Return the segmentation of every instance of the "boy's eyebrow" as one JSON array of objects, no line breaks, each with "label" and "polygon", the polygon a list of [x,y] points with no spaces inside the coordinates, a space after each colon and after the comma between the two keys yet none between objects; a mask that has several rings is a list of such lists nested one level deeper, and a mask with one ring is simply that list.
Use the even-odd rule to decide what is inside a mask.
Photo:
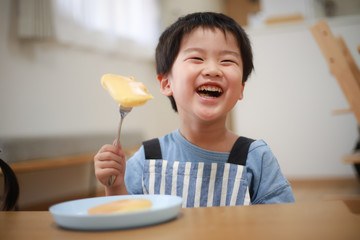
[{"label": "boy's eyebrow", "polygon": [[237,57],[241,58],[240,53],[234,51],[228,50],[224,50],[220,52],[224,53],[222,54],[226,54],[235,55],[233,56]]},{"label": "boy's eyebrow", "polygon": [[[206,51],[202,48],[198,48],[194,47],[195,48],[188,48],[184,50],[185,53],[194,52],[204,52]],[[228,50],[223,50],[219,52],[222,52],[220,53],[225,55],[226,54],[234,55],[235,57],[239,57],[240,59],[240,54],[234,51]]]},{"label": "boy's eyebrow", "polygon": [[197,48],[193,47],[195,48],[188,48],[184,50],[185,53],[194,52],[195,51],[200,52],[204,52],[205,50],[201,48]]}]

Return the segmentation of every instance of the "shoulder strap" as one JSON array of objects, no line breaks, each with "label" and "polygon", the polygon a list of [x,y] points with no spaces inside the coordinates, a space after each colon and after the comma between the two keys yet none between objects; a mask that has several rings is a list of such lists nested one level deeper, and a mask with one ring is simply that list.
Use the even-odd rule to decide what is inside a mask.
[{"label": "shoulder strap", "polygon": [[243,137],[239,137],[232,148],[229,156],[228,163],[232,163],[234,164],[241,165],[245,166],[246,164],[247,157],[249,148],[251,144],[254,140],[249,138]]},{"label": "shoulder strap", "polygon": [[[229,156],[228,163],[231,163],[245,166],[246,164],[247,157],[249,148],[251,144],[254,140],[249,138],[243,137],[239,137],[232,148]],[[160,143],[158,138],[153,138],[155,139],[148,140],[143,142],[144,149],[145,153],[145,159],[162,159],[162,156]]]},{"label": "shoulder strap", "polygon": [[143,142],[144,149],[145,155],[145,159],[162,159],[162,156],[160,143],[158,138],[154,138]]}]

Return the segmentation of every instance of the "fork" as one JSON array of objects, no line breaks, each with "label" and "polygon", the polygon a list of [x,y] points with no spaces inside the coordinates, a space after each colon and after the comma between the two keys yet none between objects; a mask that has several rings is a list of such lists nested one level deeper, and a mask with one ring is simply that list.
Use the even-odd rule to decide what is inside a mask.
[{"label": "fork", "polygon": [[[119,105],[120,119],[120,121],[118,129],[116,144],[116,148],[117,146],[119,149],[120,141],[120,137],[121,129],[123,121],[127,114],[131,112],[132,108],[133,107],[126,107]],[[112,186],[117,176],[111,175],[108,180],[108,185],[111,186]]]}]

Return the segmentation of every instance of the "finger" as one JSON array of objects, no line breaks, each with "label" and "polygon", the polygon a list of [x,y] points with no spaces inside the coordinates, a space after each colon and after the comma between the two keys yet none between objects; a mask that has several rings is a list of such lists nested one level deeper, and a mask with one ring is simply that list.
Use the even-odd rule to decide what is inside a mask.
[{"label": "finger", "polygon": [[[113,142],[113,146],[117,147],[117,140],[115,139]],[[119,144],[118,148],[121,149],[122,149],[121,142],[119,139],[119,143],[118,144]]]},{"label": "finger", "polygon": [[118,153],[120,149],[113,145],[107,144],[103,146],[102,146],[98,152],[98,153],[107,152],[112,152],[116,154],[118,154]]},{"label": "finger", "polygon": [[[125,158],[125,155],[123,151],[115,146],[111,145],[104,145],[97,153],[94,157],[95,161],[98,158],[104,159],[105,156],[106,156],[110,159],[116,156],[110,155],[113,154],[119,156],[119,157],[124,158]],[[101,156],[105,153],[112,153],[109,155]]]},{"label": "finger", "polygon": [[98,161],[111,161],[122,162],[125,158],[125,156],[123,152],[118,152],[120,153],[116,154],[112,152],[104,152],[96,154],[94,158],[95,162]]},{"label": "finger", "polygon": [[126,162],[121,160],[120,161],[112,160],[108,160],[106,161],[98,161],[94,162],[95,171],[107,169],[113,169],[120,172],[123,172],[126,166]]},{"label": "finger", "polygon": [[95,171],[105,169],[114,169],[124,174],[125,173],[126,163],[125,158],[119,158],[121,159],[100,160],[94,161],[94,163]]},{"label": "finger", "polygon": [[109,161],[99,161],[95,163],[95,168],[98,169],[113,169],[117,170],[121,172],[125,165],[126,164],[122,161],[119,162],[111,160]]},{"label": "finger", "polygon": [[121,178],[118,176],[121,176],[121,172],[118,171],[114,169],[108,168],[106,169],[102,169],[97,171],[95,174],[97,178],[102,184],[107,185],[109,177],[112,176],[116,176],[116,178]]}]

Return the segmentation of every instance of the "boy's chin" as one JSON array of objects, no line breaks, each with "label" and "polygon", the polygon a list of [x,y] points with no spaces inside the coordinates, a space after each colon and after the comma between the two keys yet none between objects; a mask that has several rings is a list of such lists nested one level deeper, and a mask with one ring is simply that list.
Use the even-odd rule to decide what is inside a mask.
[{"label": "boy's chin", "polygon": [[217,107],[214,107],[210,108],[206,108],[200,109],[197,113],[198,116],[201,120],[210,122],[212,121],[216,121],[221,119],[226,118],[226,113],[225,113],[219,109],[215,108]]}]

